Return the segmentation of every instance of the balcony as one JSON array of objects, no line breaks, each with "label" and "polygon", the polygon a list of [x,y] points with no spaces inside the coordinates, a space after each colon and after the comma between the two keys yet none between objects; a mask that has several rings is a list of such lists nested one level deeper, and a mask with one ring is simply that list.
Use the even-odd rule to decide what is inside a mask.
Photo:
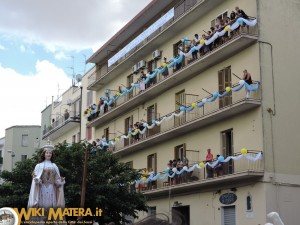
[{"label": "balcony", "polygon": [[155,125],[154,129],[148,129],[146,132],[138,142],[134,142],[132,136],[129,140],[127,139],[121,140],[113,146],[110,146],[110,149],[119,155],[123,156],[148,147],[167,141],[171,139],[214,123],[225,120],[232,117],[237,116],[259,107],[261,104],[261,92],[259,88],[256,92],[252,92],[250,98],[245,98],[245,92],[243,89],[237,92],[232,92],[232,95],[225,101],[227,102],[224,106],[224,99],[222,98],[217,99],[213,102],[207,103],[201,108],[196,108],[190,112],[184,112],[182,116],[172,118],[174,119],[166,120],[159,126]]},{"label": "balcony", "polygon": [[115,118],[119,117],[123,112],[134,108],[142,104],[146,101],[160,95],[167,90],[196,76],[207,69],[230,57],[257,42],[257,36],[253,34],[249,34],[241,33],[217,48],[212,51],[207,53],[199,59],[188,63],[190,59],[186,58],[186,62],[187,66],[183,67],[181,70],[174,72],[169,68],[169,75],[165,80],[161,76],[157,76],[157,83],[151,87],[146,89],[144,92],[139,94],[137,89],[134,89],[132,96],[129,99],[129,96],[119,98],[116,102],[114,107],[109,112],[105,113],[101,112],[97,118],[87,124],[87,126],[91,127],[95,127],[100,126]]},{"label": "balcony", "polygon": [[76,127],[79,127],[80,125],[80,113],[72,112],[70,112],[70,115],[65,117],[61,117],[57,120],[52,123],[52,125],[43,130],[43,134],[42,138],[43,140],[46,139],[54,140],[71,130]]},{"label": "balcony", "polygon": [[[159,198],[167,196],[170,192],[173,195],[184,193],[184,194],[207,191],[215,191],[226,188],[238,187],[247,184],[249,184],[262,178],[264,174],[264,160],[260,159],[256,161],[250,161],[244,157],[239,160],[232,160],[227,163],[223,163],[222,169],[222,173],[218,172],[218,173],[213,169],[213,178],[207,178],[207,172],[205,168],[195,169],[192,173],[185,172],[181,175],[177,175],[171,179],[166,178],[163,180],[159,179],[151,184],[151,181],[147,184],[141,184],[137,187],[136,191],[142,191],[146,195],[152,198]],[[257,155],[260,152],[251,150],[253,151],[248,151],[248,154],[253,157]],[[239,153],[234,155],[237,156],[241,154]]]},{"label": "balcony", "polygon": [[[175,7],[175,13],[174,20],[169,21],[168,23],[156,31],[139,45],[134,49],[123,57],[123,59],[119,60],[118,64],[109,68],[107,73],[102,73],[98,71],[90,76],[88,83],[88,90],[92,90],[97,91],[105,84],[112,81],[116,77],[125,70],[129,69],[134,64],[146,57],[152,52],[157,49],[157,46],[161,46],[173,37],[175,33],[180,33],[187,27],[191,24],[197,21],[211,10],[224,2],[221,0],[203,0],[201,1],[182,1],[182,4]],[[177,13],[176,9],[180,9]]]}]

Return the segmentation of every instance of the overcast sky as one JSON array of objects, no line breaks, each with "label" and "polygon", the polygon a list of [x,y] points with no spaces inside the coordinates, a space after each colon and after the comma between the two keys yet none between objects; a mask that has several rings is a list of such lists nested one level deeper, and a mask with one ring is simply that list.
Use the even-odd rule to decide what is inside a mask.
[{"label": "overcast sky", "polygon": [[41,125],[41,112],[51,101],[51,96],[57,96],[71,86],[71,78],[74,74],[83,73],[93,65],[85,65],[85,59],[89,57],[151,1],[152,0],[90,0],[86,1],[78,0],[46,0],[42,1],[32,0],[0,0],[0,102],[1,106],[0,121],[0,138],[5,136],[5,129],[15,125]]}]

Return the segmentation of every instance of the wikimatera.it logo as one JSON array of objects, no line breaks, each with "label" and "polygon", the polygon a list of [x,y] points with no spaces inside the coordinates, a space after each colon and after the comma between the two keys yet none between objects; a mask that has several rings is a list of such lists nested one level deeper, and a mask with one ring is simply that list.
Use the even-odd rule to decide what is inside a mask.
[{"label": "wikimatera.it logo", "polygon": [[47,210],[43,208],[22,208],[21,210],[14,208],[5,207],[0,209],[0,218],[2,222],[1,225],[20,225],[22,220],[26,223],[38,223],[48,221],[56,221],[60,222],[61,221],[65,222],[65,216],[74,216],[79,217],[92,216],[101,217],[103,212],[101,208],[97,208],[93,211],[89,208],[86,209],[82,208],[50,208]]}]

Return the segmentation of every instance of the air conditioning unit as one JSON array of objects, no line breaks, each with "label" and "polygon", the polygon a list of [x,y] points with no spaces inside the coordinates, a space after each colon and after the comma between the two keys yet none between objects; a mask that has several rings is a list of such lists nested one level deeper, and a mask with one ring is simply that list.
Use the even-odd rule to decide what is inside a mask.
[{"label": "air conditioning unit", "polygon": [[138,71],[138,65],[136,63],[132,68],[132,73],[137,73]]},{"label": "air conditioning unit", "polygon": [[146,61],[142,60],[140,61],[139,61],[137,65],[138,69],[142,69],[146,67]]},{"label": "air conditioning unit", "polygon": [[155,59],[157,59],[161,58],[161,51],[157,50],[155,50],[152,54],[152,58]]}]

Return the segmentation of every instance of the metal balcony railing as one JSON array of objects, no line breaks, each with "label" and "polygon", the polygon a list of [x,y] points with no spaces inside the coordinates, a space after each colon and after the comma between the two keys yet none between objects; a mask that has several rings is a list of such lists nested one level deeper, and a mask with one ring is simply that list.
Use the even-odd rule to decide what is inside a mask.
[{"label": "metal balcony railing", "polygon": [[[172,118],[174,119],[166,120],[159,126],[156,125],[153,129],[148,129],[144,134],[140,134],[140,140],[136,141],[134,136],[132,136],[128,139],[124,139],[124,141],[117,142],[114,146],[110,146],[110,150],[117,152],[121,151],[125,148],[127,148],[133,145],[138,145],[142,142],[155,136],[160,136],[167,132],[172,132],[173,129],[182,127],[193,122],[202,118],[207,118],[211,116],[218,117],[224,117],[223,113],[228,109],[230,109],[233,107],[239,107],[239,104],[247,101],[251,104],[252,103],[259,102],[261,99],[261,91],[260,87],[257,91],[251,93],[250,98],[246,98],[246,93],[244,89],[236,92],[231,92],[231,95],[219,98],[212,102],[206,104],[200,108],[196,107],[190,112],[184,112],[182,116],[178,117]],[[173,112],[172,112],[164,116],[170,116]],[[181,112],[178,109],[176,112],[177,113]],[[200,97],[197,101],[201,101]],[[227,117],[232,115],[226,115]],[[162,118],[159,118],[158,121]],[[217,119],[214,120],[217,121]]]},{"label": "metal balcony railing", "polygon": [[[196,168],[191,172],[185,172],[179,175],[176,174],[173,178],[166,177],[165,179],[158,179],[155,181],[136,183],[134,187],[135,187],[136,191],[142,191],[146,193],[150,193],[155,190],[155,191],[164,190],[169,186],[176,187],[189,188],[189,184],[193,184],[198,183],[200,184],[209,181],[215,182],[215,185],[229,178],[234,178],[235,182],[241,179],[246,179],[253,176],[262,177],[264,170],[264,163],[263,156],[260,160],[252,161],[249,160],[245,157],[240,158],[242,159],[236,160],[231,159],[229,162],[222,163],[222,167],[209,168],[208,166],[200,169]],[[263,152],[254,150],[248,150],[248,155],[252,157],[258,156],[256,155]],[[235,153],[234,156],[238,156],[242,153]],[[165,170],[160,173],[165,175]],[[207,169],[212,170],[208,173]],[[208,174],[212,174],[212,176],[208,176]],[[189,168],[193,166],[194,165],[190,165]],[[243,174],[246,175],[242,177]]]},{"label": "metal balcony railing", "polygon": [[43,131],[43,135],[47,135],[50,132],[63,126],[69,122],[80,122],[80,119],[81,117],[79,112],[69,112],[69,114],[66,114],[60,117],[56,120],[49,126],[45,129]]},{"label": "metal balcony railing", "polygon": [[112,66],[108,68],[108,70],[106,74],[100,74],[100,69],[94,72],[88,79],[88,86],[89,86],[97,81],[95,80],[100,80],[102,76],[103,77],[109,74],[110,71],[112,70],[119,64],[125,60],[131,55],[133,54],[157,36],[168,27],[186,14],[188,14],[193,6],[197,4],[197,0],[184,0],[174,7],[175,13],[174,18],[166,22],[163,26],[159,28],[155,31],[148,37],[145,39],[138,45],[129,52]]}]

